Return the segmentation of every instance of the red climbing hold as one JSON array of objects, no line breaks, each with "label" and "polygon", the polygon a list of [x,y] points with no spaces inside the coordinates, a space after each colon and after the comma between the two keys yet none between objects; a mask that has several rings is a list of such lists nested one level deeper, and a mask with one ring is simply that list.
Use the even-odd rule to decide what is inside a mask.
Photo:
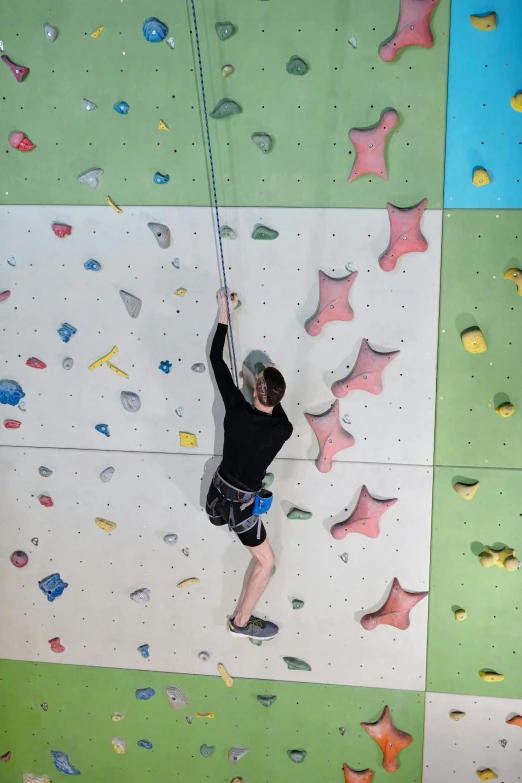
[{"label": "red climbing hold", "polygon": [[431,17],[440,0],[401,0],[400,13],[398,22],[392,37],[379,48],[379,55],[383,61],[390,62],[394,60],[402,49],[411,46],[418,46],[426,48],[431,48],[435,42],[430,27]]},{"label": "red climbing hold", "polygon": [[6,290],[0,293],[0,302],[2,302],[6,300],[10,297],[11,293],[11,291],[10,290]]},{"label": "red climbing hold", "polygon": [[17,568],[22,568],[26,566],[29,559],[27,554],[21,550],[17,550],[12,553],[10,559],[11,563]]},{"label": "red climbing hold", "polygon": [[52,652],[57,653],[61,653],[65,651],[65,647],[61,644],[59,636],[54,638],[49,640],[50,647]]},{"label": "red climbing hold", "polygon": [[397,728],[393,723],[389,707],[385,706],[382,714],[378,721],[374,723],[369,723],[361,722],[361,725],[365,730],[375,741],[383,753],[383,767],[389,774],[397,771],[399,767],[397,757],[402,750],[412,743],[413,739],[411,735]]},{"label": "red climbing hold", "polygon": [[358,272],[353,272],[343,278],[333,278],[319,270],[319,303],[314,315],[305,322],[305,329],[310,336],[317,336],[325,324],[332,321],[351,321],[354,317],[354,313],[348,299],[351,288],[357,276]]},{"label": "red climbing hold", "polygon": [[48,366],[45,363],[38,359],[34,357],[30,357],[26,362],[26,365],[33,368],[38,369],[44,369]]},{"label": "red climbing hold", "polygon": [[422,599],[428,595],[428,592],[422,592],[416,593],[405,591],[401,586],[397,578],[394,578],[390,592],[385,602],[381,608],[375,612],[364,615],[361,621],[361,625],[367,630],[373,630],[379,625],[387,624],[401,630],[405,630],[409,627],[410,623],[409,613]]},{"label": "red climbing hold", "polygon": [[71,225],[55,222],[52,225],[52,229],[56,236],[60,238],[64,238],[66,236],[71,235],[72,229]]},{"label": "red climbing hold", "polygon": [[11,757],[11,751],[9,751],[0,756],[0,761],[6,762],[6,763],[10,761]]},{"label": "red climbing hold", "polygon": [[16,429],[20,427],[21,426],[21,422],[16,420],[9,419],[5,419],[7,420],[4,420],[4,427],[8,429]]},{"label": "red climbing hold", "polygon": [[332,468],[332,458],[341,450],[351,447],[355,444],[355,438],[349,433],[343,429],[339,421],[339,402],[336,400],[329,409],[322,414],[317,415],[306,413],[304,415],[312,428],[317,438],[319,447],[319,454],[315,462],[316,466],[320,472],[325,473],[329,472]]},{"label": "red climbing hold", "polygon": [[335,524],[331,529],[331,534],[335,539],[340,540],[344,539],[348,533],[359,533],[373,539],[380,535],[380,529],[379,525],[381,516],[392,506],[397,502],[397,498],[385,500],[374,498],[369,492],[366,486],[363,485],[355,508],[351,515],[344,521]]},{"label": "red climbing hold", "polygon": [[43,494],[42,494],[38,496],[39,501],[41,505],[47,507],[51,507],[54,505],[51,497]]},{"label": "red climbing hold", "polygon": [[345,783],[372,783],[375,772],[369,769],[361,771],[357,771],[353,769],[344,763],[343,768]]},{"label": "red climbing hold", "polygon": [[387,181],[389,179],[385,160],[386,142],[388,135],[399,122],[399,114],[393,109],[387,109],[382,112],[378,123],[368,128],[353,128],[349,131],[348,135],[355,148],[355,160],[348,180],[349,184],[362,175],[369,174],[376,175]]},{"label": "red climbing hold", "polygon": [[420,229],[420,221],[427,204],[427,198],[417,204],[409,208],[401,208],[388,203],[387,207],[390,223],[390,241],[386,249],[379,258],[379,266],[386,272],[392,271],[395,267],[399,258],[406,253],[415,252],[426,252],[428,244]]},{"label": "red climbing hold", "polygon": [[400,351],[378,352],[370,347],[367,340],[363,338],[354,367],[346,377],[334,383],[331,388],[333,395],[338,398],[345,398],[351,391],[360,390],[377,395],[381,393],[383,388],[382,381],[382,373],[391,361],[399,355]]},{"label": "red climbing hold", "polygon": [[10,134],[9,138],[9,142],[12,147],[22,152],[32,151],[36,146],[26,137],[24,133],[20,131],[17,131]]},{"label": "red climbing hold", "polygon": [[30,69],[26,67],[17,65],[11,61],[7,55],[2,55],[1,58],[2,61],[7,64],[7,65],[18,82],[22,82],[27,75],[30,71]]}]

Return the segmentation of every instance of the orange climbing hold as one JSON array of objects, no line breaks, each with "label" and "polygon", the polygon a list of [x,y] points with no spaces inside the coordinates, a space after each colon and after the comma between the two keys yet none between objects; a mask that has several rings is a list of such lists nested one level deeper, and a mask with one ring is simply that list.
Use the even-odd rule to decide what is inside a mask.
[{"label": "orange climbing hold", "polygon": [[363,339],[360,346],[359,352],[353,369],[343,378],[333,384],[331,390],[336,398],[345,398],[351,391],[358,390],[366,391],[372,394],[377,395],[381,393],[383,388],[382,381],[382,373],[391,361],[399,355],[400,351],[378,352],[371,348],[367,340]]},{"label": "orange climbing hold", "polygon": [[400,13],[398,22],[392,37],[379,48],[379,55],[384,62],[392,62],[404,48],[411,46],[419,46],[425,48],[431,48],[435,42],[430,27],[431,17],[440,0],[401,0]]},{"label": "orange climbing hold", "polygon": [[333,525],[330,532],[333,537],[337,540],[342,540],[350,533],[359,533],[368,537],[373,538],[379,537],[380,529],[379,525],[381,516],[392,506],[397,502],[397,498],[385,500],[374,498],[369,492],[366,486],[363,485],[355,508],[351,515],[346,520]]},{"label": "orange climbing hold", "polygon": [[420,221],[429,200],[425,199],[410,208],[400,208],[387,202],[387,209],[390,222],[390,241],[386,249],[379,258],[379,266],[386,272],[392,271],[402,255],[412,252],[426,252],[428,244],[420,229]]},{"label": "orange climbing hold", "polygon": [[515,715],[515,716],[508,720],[506,720],[506,723],[510,725],[514,725],[522,728],[522,716],[520,715]]},{"label": "orange climbing hold", "polygon": [[410,620],[409,613],[422,599],[428,595],[428,592],[422,592],[416,593],[405,591],[401,586],[398,579],[395,577],[388,597],[382,607],[377,611],[364,615],[361,621],[362,627],[366,630],[373,630],[379,625],[389,625],[401,630],[406,630],[410,624]]},{"label": "orange climbing hold", "polygon": [[353,272],[343,278],[334,278],[319,270],[319,303],[315,312],[305,323],[305,330],[311,336],[317,336],[325,324],[332,321],[351,321],[354,317],[354,312],[349,302],[349,296],[351,288],[356,279],[358,272]]},{"label": "orange climbing hold", "polygon": [[361,771],[357,771],[353,769],[346,764],[344,764],[342,769],[344,774],[345,783],[372,783],[375,772],[369,769]]},{"label": "orange climbing hold", "polygon": [[379,122],[368,128],[353,128],[347,133],[355,149],[355,160],[348,180],[349,184],[362,175],[375,175],[387,181],[389,178],[385,160],[386,142],[388,135],[397,125],[399,121],[399,115],[393,108],[382,111]]},{"label": "orange climbing hold", "polygon": [[400,752],[410,745],[413,740],[412,736],[405,732],[395,727],[392,721],[391,714],[389,707],[385,706],[383,713],[377,722],[373,723],[366,723],[362,722],[361,725],[369,735],[373,738],[380,748],[383,754],[383,767],[387,772],[392,773],[398,771],[398,756]]},{"label": "orange climbing hold", "polygon": [[316,466],[320,472],[325,473],[329,472],[332,468],[332,459],[338,452],[346,448],[352,447],[355,443],[355,439],[350,433],[343,429],[339,421],[339,402],[337,399],[329,409],[322,414],[314,414],[304,413],[305,417],[315,433],[319,447],[319,454],[315,462]]}]

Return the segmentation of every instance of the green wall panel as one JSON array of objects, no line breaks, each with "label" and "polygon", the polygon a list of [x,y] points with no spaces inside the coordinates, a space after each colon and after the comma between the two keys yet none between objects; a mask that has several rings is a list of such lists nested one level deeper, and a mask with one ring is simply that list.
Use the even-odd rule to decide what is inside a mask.
[{"label": "green wall panel", "polygon": [[[520,502],[522,475],[519,471],[494,469],[473,469],[466,471],[461,468],[435,468],[433,511],[427,685],[427,691],[522,698],[522,683],[520,678],[522,598],[521,589],[522,571],[509,572],[497,567],[485,568],[480,565],[479,556],[486,546],[500,548],[505,545],[514,548],[519,557],[522,553],[522,510]],[[453,482],[463,477],[480,481],[480,487],[472,501],[465,501],[453,491]],[[506,676],[501,683],[484,683],[477,674],[484,669],[491,669]],[[455,608],[464,608],[468,615],[466,620],[457,623],[453,613]]]},{"label": "green wall panel", "polygon": [[[420,783],[422,762],[424,693],[238,679],[231,690],[219,678],[7,661],[0,661],[0,753],[12,750],[11,762],[0,765],[0,781],[21,780],[21,772],[46,773],[54,779],[61,777],[52,764],[49,749],[66,751],[84,779],[94,783],[142,781],[146,779],[166,779],[174,781],[229,781],[238,774],[248,783],[337,783],[343,779],[341,768],[345,761],[357,768],[370,767],[377,771],[373,783],[383,783],[389,775],[381,768],[382,755],[374,742],[359,725],[360,721],[376,721],[386,703],[390,706],[395,725],[413,735],[415,742],[400,755],[401,765],[394,778],[398,783]],[[164,688],[177,684],[190,699],[190,706],[182,711],[171,711]],[[251,752],[234,767],[226,761],[230,746],[249,747]],[[309,752],[304,764],[297,766],[287,757],[286,750],[301,747]],[[157,694],[148,702],[137,701],[134,694],[136,688],[152,686]],[[117,735],[127,739],[127,755],[115,755],[110,740]],[[256,694],[276,694],[278,700],[267,710],[256,701]],[[189,725],[184,717],[197,711],[215,713],[214,720],[196,719]],[[198,750],[203,743],[217,746],[213,755],[205,760]],[[150,752],[136,746],[139,739],[149,739],[155,747]],[[111,722],[113,712],[125,713],[122,722]],[[43,702],[49,704],[47,712],[40,709]],[[338,729],[342,726],[347,730],[343,737]]]},{"label": "green wall panel", "polygon": [[[520,411],[522,404],[522,302],[514,283],[503,278],[504,272],[511,267],[522,267],[522,229],[519,211],[468,211],[450,210],[444,212],[440,311],[435,463],[484,466],[522,467],[522,417]],[[475,324],[482,328],[489,349],[483,354],[473,355],[464,350],[460,337],[461,331]],[[511,417],[505,420],[494,411],[495,407],[508,398],[520,409]]]},{"label": "green wall panel", "polygon": [[[442,0],[432,19],[437,44],[430,50],[409,48],[393,64],[380,61],[378,45],[393,32],[398,16],[398,2],[335,0],[283,3],[252,0],[197,0],[209,109],[226,96],[239,102],[244,113],[218,121],[211,120],[219,199],[223,204],[245,206],[383,207],[387,199],[406,207],[428,196],[430,208],[441,208],[442,196],[449,9],[449,0]],[[0,18],[5,50],[14,61],[31,67],[31,74],[19,85],[2,64],[0,134],[5,144],[1,198],[3,203],[102,204],[107,193],[119,204],[207,205],[209,201],[206,154],[201,117],[189,3],[174,4],[159,0],[153,7],[141,0],[132,3],[119,0],[93,0],[81,6],[58,0],[42,5],[34,0],[2,6]],[[354,157],[348,129],[376,124],[383,109],[391,106],[399,112],[402,121],[388,140],[389,182],[366,175],[348,186],[347,179]],[[140,31],[143,20],[152,13],[167,23],[177,42],[174,52],[165,44],[147,44]],[[26,155],[10,148],[6,140],[11,130],[22,129],[38,147]],[[77,175],[94,166],[106,169],[97,192],[76,183]],[[310,63],[310,72],[302,78],[288,75],[285,65],[296,54]],[[276,143],[266,156],[249,139],[255,131],[269,132]],[[215,21],[231,21],[238,27],[234,37],[220,42],[214,29]],[[45,39],[42,25],[47,21],[61,29],[58,39],[52,44]],[[131,105],[129,116],[121,117],[111,107],[121,99]],[[151,179],[157,170],[171,175],[169,184],[157,187]],[[80,101],[85,97],[99,105],[98,111],[86,113]],[[236,72],[223,80],[220,67],[232,63]],[[171,127],[170,133],[156,130],[160,117]],[[107,27],[97,40],[89,36],[102,23]],[[356,50],[347,41],[351,35],[358,37]]]}]

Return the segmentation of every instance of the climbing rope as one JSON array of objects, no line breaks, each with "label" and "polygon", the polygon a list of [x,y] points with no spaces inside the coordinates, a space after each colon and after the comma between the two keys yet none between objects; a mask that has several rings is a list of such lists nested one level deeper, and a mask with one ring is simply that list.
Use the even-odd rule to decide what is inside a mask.
[{"label": "climbing rope", "polygon": [[191,4],[198,61],[199,67],[200,83],[204,115],[206,131],[207,144],[211,175],[213,197],[221,265],[227,310],[229,328],[230,344],[236,385],[239,385],[235,353],[232,325],[230,313],[229,300],[224,258],[222,243],[220,218],[219,214],[213,158],[210,135],[202,62],[195,5],[195,0],[190,0]]}]

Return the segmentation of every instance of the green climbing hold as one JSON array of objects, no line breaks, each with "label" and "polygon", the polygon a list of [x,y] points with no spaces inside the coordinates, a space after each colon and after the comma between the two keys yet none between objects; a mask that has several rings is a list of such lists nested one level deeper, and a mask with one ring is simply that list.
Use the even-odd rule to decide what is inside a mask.
[{"label": "green climbing hold", "polygon": [[215,750],[215,746],[209,746],[205,744],[202,744],[200,748],[200,752],[202,756],[206,758],[210,757]]},{"label": "green climbing hold", "polygon": [[225,225],[220,227],[220,234],[221,238],[225,238],[236,239],[237,237],[237,233],[230,227]]},{"label": "green climbing hold", "polygon": [[304,606],[304,601],[303,601],[299,599],[293,599],[292,604],[293,609],[296,610],[302,609]]},{"label": "green climbing hold", "polygon": [[309,70],[308,66],[304,60],[294,55],[287,64],[286,67],[287,72],[292,75],[305,75]]},{"label": "green climbing hold", "polygon": [[254,144],[260,148],[264,153],[268,153],[272,146],[272,139],[270,135],[263,132],[260,132],[252,134],[251,138]]},{"label": "green climbing hold", "polygon": [[307,750],[288,750],[287,753],[291,760],[295,763],[302,763],[305,759],[307,754]]},{"label": "green climbing hold", "polygon": [[271,706],[276,701],[277,697],[278,696],[272,695],[258,695],[257,698],[258,702],[263,706],[267,708]]},{"label": "green climbing hold", "polygon": [[308,512],[296,507],[292,507],[287,514],[287,518],[293,520],[307,520],[313,517],[312,512]]},{"label": "green climbing hold", "polygon": [[241,107],[234,101],[227,99],[223,99],[218,103],[214,109],[210,114],[210,117],[214,119],[220,119],[234,114],[238,114],[242,112]]},{"label": "green climbing hold", "polygon": [[249,637],[249,641],[255,646],[260,646],[262,645],[262,641],[252,637]]},{"label": "green climbing hold", "polygon": [[273,484],[275,478],[273,473],[266,473],[266,474],[262,482],[262,488],[267,489]]},{"label": "green climbing hold", "polygon": [[234,25],[230,22],[225,22],[221,23],[217,22],[215,26],[216,31],[218,36],[221,40],[225,40],[231,37],[234,33],[235,29]]},{"label": "green climbing hold", "polygon": [[274,565],[271,572],[270,576],[273,577],[275,575],[276,571],[276,566]]},{"label": "green climbing hold", "polygon": [[284,662],[286,663],[289,670],[306,671],[312,671],[312,670],[309,664],[303,660],[293,657],[283,657]]},{"label": "green climbing hold", "polygon": [[272,229],[258,223],[254,228],[252,234],[252,238],[258,240],[273,240],[277,238],[280,234],[276,230]]}]

